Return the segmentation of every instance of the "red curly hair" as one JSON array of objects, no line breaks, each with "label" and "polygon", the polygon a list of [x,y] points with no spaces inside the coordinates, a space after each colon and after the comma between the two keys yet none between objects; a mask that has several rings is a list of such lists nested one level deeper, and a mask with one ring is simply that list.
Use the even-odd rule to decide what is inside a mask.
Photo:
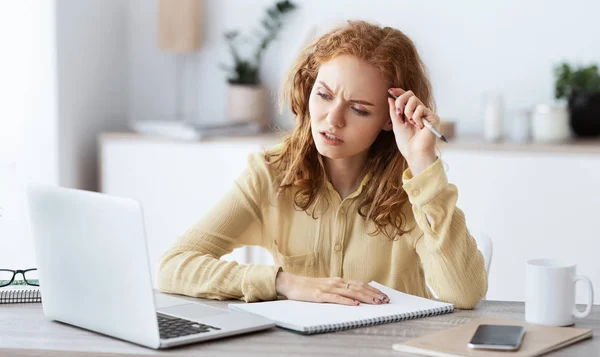
[{"label": "red curly hair", "polygon": [[[306,211],[319,200],[319,195],[325,188],[328,179],[323,160],[316,148],[311,132],[311,124],[308,106],[310,94],[318,73],[320,65],[340,55],[352,55],[372,65],[380,71],[389,82],[389,87],[399,87],[412,90],[417,97],[429,108],[434,109],[434,104],[431,87],[425,66],[418,54],[414,44],[402,31],[389,27],[382,27],[363,21],[348,21],[347,23],[328,32],[316,39],[302,51],[292,68],[284,85],[283,98],[285,103],[289,102],[297,124],[294,130],[284,141],[280,149],[266,153],[267,163],[276,168],[279,193],[286,191],[293,192],[294,202],[298,209]],[[403,225],[407,221],[401,209],[408,199],[402,187],[402,172],[409,166],[397,147],[393,131],[381,131],[369,150],[365,170],[372,173],[371,180],[361,194],[358,209],[360,215],[375,222],[375,231],[370,234],[382,233],[391,239],[396,239],[407,231]]]}]

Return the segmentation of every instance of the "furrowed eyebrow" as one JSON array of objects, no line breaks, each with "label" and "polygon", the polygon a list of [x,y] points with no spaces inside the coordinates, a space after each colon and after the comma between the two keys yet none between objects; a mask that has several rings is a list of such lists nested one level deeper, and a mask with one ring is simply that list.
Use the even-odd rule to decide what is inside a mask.
[{"label": "furrowed eyebrow", "polygon": [[[370,102],[362,100],[359,100],[353,99],[348,101],[353,103],[365,105],[371,106],[374,106],[374,104]],[[317,82],[320,84],[324,87],[331,92],[331,90],[328,85],[324,82],[320,80]]]}]

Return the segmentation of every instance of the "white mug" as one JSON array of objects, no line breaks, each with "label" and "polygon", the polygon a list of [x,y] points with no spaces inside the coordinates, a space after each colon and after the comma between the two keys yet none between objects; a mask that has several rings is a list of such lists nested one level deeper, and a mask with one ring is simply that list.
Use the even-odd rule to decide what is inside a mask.
[{"label": "white mug", "polygon": [[[591,282],[586,276],[576,275],[576,265],[562,263],[558,261],[549,259],[535,259],[527,262],[526,283],[525,318],[527,322],[546,325],[559,326],[566,326],[574,324],[573,317],[584,318],[590,314],[593,303],[593,287]],[[585,311],[579,311],[575,305],[575,285],[577,281],[583,281],[588,287],[588,299]]]}]

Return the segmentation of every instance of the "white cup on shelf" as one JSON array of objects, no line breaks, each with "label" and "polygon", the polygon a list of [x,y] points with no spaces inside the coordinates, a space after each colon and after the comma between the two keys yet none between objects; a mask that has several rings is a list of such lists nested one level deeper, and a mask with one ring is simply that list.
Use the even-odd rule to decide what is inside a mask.
[{"label": "white cup on shelf", "polygon": [[567,108],[559,106],[544,104],[539,104],[534,107],[531,118],[531,127],[533,140],[537,142],[559,142],[568,140],[571,136],[571,131],[569,123],[570,115]]},{"label": "white cup on shelf", "polygon": [[[593,303],[593,287],[591,282],[586,276],[576,275],[576,264],[565,263],[550,259],[535,259],[527,261],[526,282],[525,321],[532,323],[555,326],[568,326],[574,323],[573,317],[584,318],[590,314]],[[575,284],[579,281],[583,282],[588,287],[587,305],[584,311],[578,310],[575,304]]]},{"label": "white cup on shelf", "polygon": [[485,140],[491,142],[502,140],[504,133],[504,102],[503,97],[499,92],[489,91],[484,96],[484,102],[483,121],[484,119],[483,135]]},{"label": "white cup on shelf", "polygon": [[518,142],[526,142],[531,140],[531,111],[526,109],[522,109],[518,110],[515,110],[510,113],[510,126],[508,132],[508,136],[511,141]]}]

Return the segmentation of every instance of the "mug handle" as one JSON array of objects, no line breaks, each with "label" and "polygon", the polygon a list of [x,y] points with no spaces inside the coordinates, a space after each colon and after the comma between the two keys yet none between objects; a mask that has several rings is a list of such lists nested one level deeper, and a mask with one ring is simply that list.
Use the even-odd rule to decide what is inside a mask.
[{"label": "mug handle", "polygon": [[585,311],[579,311],[575,305],[573,308],[573,315],[578,318],[585,318],[591,313],[592,307],[594,301],[593,296],[593,287],[591,281],[585,276],[579,275],[575,275],[573,282],[575,284],[579,281],[586,282],[588,287],[588,302]]}]

